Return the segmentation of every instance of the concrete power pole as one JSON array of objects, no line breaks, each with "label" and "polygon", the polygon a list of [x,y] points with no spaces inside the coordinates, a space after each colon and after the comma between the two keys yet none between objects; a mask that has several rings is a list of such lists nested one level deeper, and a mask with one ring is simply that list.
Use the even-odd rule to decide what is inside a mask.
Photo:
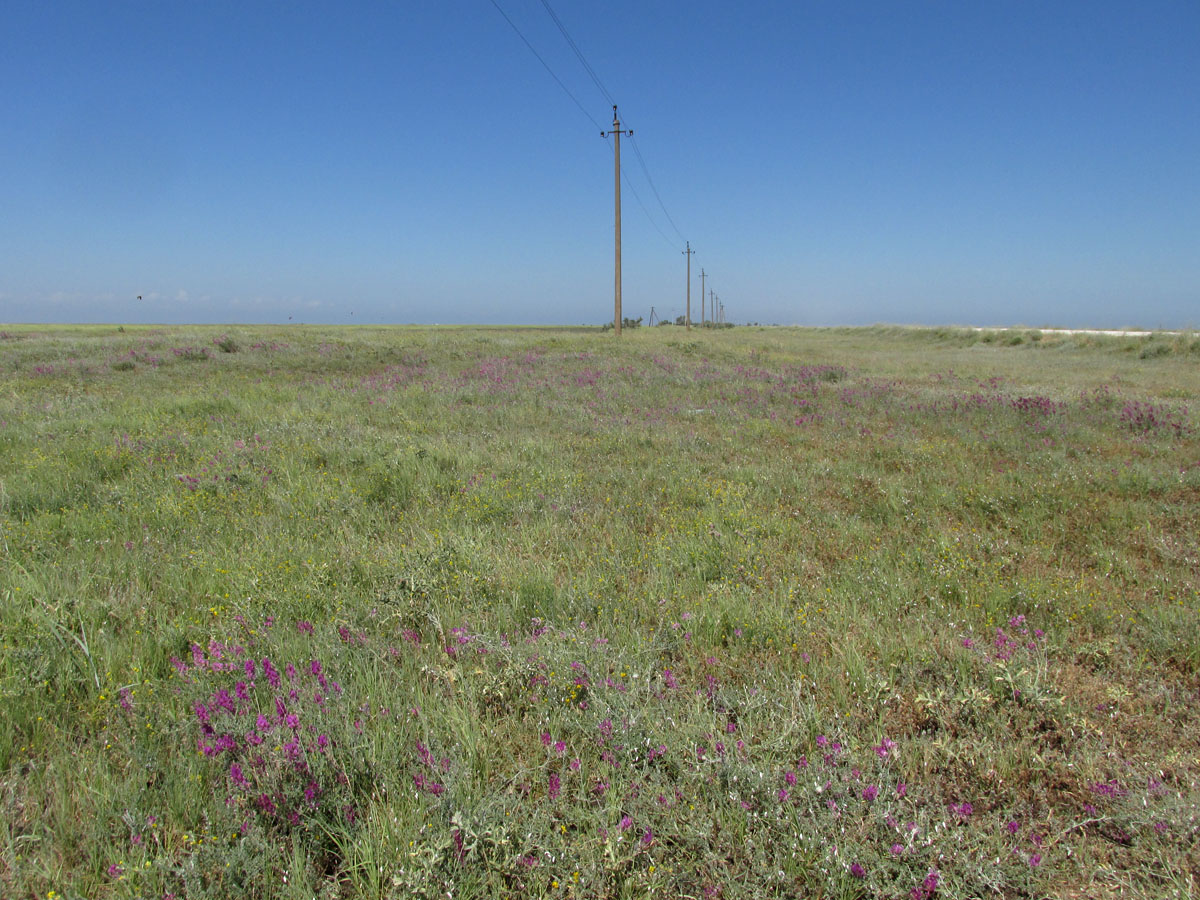
[{"label": "concrete power pole", "polygon": [[706,276],[703,267],[702,270],[702,288],[700,296],[702,317],[702,326],[705,322],[705,280]]},{"label": "concrete power pole", "polygon": [[690,257],[695,251],[690,250],[690,242],[686,242],[687,249],[682,252],[686,255],[687,261],[687,269],[686,308],[685,322],[686,330],[690,331],[691,322],[690,317]]},{"label": "concrete power pole", "polygon": [[615,334],[620,337],[622,326],[622,305],[621,242],[621,207],[620,140],[622,133],[632,136],[632,130],[622,132],[617,113],[617,106],[614,105],[613,130],[601,133],[602,137],[614,136],[615,205],[615,227],[614,324]]},{"label": "concrete power pole", "polygon": [[715,292],[711,288],[709,292],[710,314],[710,319],[715,325]]}]

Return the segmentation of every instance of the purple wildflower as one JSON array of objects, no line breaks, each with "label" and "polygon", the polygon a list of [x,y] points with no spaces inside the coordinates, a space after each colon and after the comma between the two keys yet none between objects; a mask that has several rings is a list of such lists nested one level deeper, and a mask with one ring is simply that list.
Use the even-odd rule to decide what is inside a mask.
[{"label": "purple wildflower", "polygon": [[1090,788],[1096,795],[1112,798],[1123,796],[1126,792],[1115,779],[1107,782],[1097,782],[1092,784]]},{"label": "purple wildflower", "polygon": [[931,870],[919,887],[913,889],[910,894],[912,900],[926,900],[933,897],[936,892],[939,885],[939,876],[937,870]]}]

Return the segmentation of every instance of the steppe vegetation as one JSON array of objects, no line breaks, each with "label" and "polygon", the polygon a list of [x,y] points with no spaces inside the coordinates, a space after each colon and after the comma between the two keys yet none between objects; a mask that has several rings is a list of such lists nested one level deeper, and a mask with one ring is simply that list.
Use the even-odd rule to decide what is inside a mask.
[{"label": "steppe vegetation", "polygon": [[617,339],[596,329],[5,327],[0,341],[0,895],[10,898],[329,897],[1189,897],[1200,891],[1200,621],[1199,341],[1191,334],[1130,338],[1015,331],[640,328]]}]

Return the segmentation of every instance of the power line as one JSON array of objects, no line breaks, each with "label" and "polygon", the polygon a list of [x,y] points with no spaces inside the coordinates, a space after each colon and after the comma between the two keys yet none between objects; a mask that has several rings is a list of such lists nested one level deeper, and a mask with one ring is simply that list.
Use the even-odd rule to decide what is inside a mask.
[{"label": "power line", "polygon": [[665,232],[650,213],[627,174],[623,172],[623,180],[632,192],[636,200],[651,224],[667,243],[673,250],[676,246],[669,236]]},{"label": "power line", "polygon": [[[489,0],[492,4],[552,78],[593,125],[603,133],[605,129],[588,111],[578,98],[565,84],[503,9],[496,0]],[[540,1],[600,91],[611,102],[611,96],[568,32],[563,24],[546,0]],[[673,241],[660,226],[651,213],[627,174],[623,172],[622,178],[650,223],[670,247],[676,247]],[[682,235],[666,208],[654,184],[638,145],[634,140],[635,154],[651,188],[670,225],[683,240]]]},{"label": "power line", "polygon": [[610,104],[615,106],[616,102],[601,81],[592,67],[587,61],[576,43],[570,35],[562,22],[552,8],[547,0],[541,0],[543,6],[569,45],[596,86]]},{"label": "power line", "polygon": [[686,240],[676,225],[666,208],[655,186],[636,140],[631,137],[631,141],[643,172],[663,212],[671,226],[679,237],[680,240]]},{"label": "power line", "polygon": [[495,0],[491,0],[492,4],[502,16],[530,51],[538,60],[555,81],[570,98],[580,110],[592,123],[597,129],[603,131],[603,127],[588,111],[557,75],[545,60],[537,51],[516,25]]},{"label": "power line", "polygon": [[[582,52],[558,16],[550,5],[549,0],[541,0],[542,5],[596,86],[612,106],[616,106],[616,102]],[[631,133],[630,138],[641,168],[659,205],[671,227],[681,240],[685,239],[670,215],[655,185],[636,140]],[[638,199],[639,203],[656,228],[671,245],[675,246],[650,215],[644,204]],[[637,192],[626,177],[626,182],[637,198]]]}]

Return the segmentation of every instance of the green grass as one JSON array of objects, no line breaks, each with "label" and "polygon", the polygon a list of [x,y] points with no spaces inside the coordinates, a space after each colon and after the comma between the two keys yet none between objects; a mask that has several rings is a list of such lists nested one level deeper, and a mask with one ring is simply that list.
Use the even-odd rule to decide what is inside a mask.
[{"label": "green grass", "polygon": [[1199,343],[1192,334],[1137,337],[952,329],[635,329],[616,339],[595,329],[4,327],[0,342],[0,895],[13,898],[254,897],[1188,897],[1197,892],[1200,642],[1196,522],[1200,520]]}]

